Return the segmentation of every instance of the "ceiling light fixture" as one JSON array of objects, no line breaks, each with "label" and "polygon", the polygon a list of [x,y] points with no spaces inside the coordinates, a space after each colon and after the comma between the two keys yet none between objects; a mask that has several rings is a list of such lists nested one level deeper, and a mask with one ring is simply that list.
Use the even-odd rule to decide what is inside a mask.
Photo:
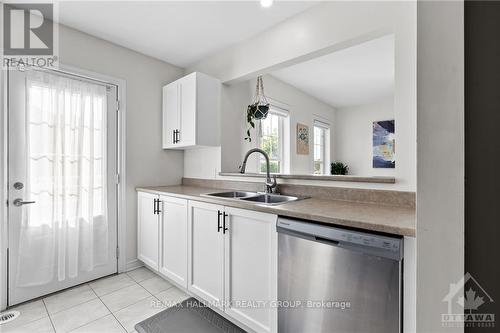
[{"label": "ceiling light fixture", "polygon": [[272,6],[273,2],[273,0],[260,0],[260,3],[262,7],[266,8]]}]

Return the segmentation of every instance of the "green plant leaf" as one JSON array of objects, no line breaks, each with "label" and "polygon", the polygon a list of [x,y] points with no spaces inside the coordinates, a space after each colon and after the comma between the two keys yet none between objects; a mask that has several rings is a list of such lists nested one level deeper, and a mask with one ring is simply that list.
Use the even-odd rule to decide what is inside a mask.
[{"label": "green plant leaf", "polygon": [[333,162],[335,163],[331,163],[331,170],[330,170],[332,175],[347,175],[348,173],[349,167],[345,164],[341,162]]}]

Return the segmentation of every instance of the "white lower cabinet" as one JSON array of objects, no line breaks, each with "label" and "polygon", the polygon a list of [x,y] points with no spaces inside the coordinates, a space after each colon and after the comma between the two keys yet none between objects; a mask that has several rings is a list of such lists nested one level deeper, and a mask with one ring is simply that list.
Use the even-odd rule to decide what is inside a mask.
[{"label": "white lower cabinet", "polygon": [[161,209],[161,220],[160,227],[161,231],[160,244],[160,254],[159,273],[172,280],[187,289],[187,234],[188,218],[187,220],[188,207],[187,200],[160,195]]},{"label": "white lower cabinet", "polygon": [[275,304],[277,297],[277,234],[275,229],[276,215],[269,214],[199,202],[189,201],[188,253],[188,290],[217,307],[233,318],[257,332],[277,332],[277,310]]},{"label": "white lower cabinet", "polygon": [[138,214],[137,223],[138,259],[155,271],[177,283],[182,287],[187,288],[187,227],[188,221],[187,214],[188,200],[172,197],[148,193],[139,191],[137,195],[138,199],[138,204],[137,208]]},{"label": "white lower cabinet", "polygon": [[223,310],[224,276],[224,236],[222,226],[223,213],[224,207],[217,205],[194,201],[190,201],[188,215],[188,290],[211,304],[211,305]]},{"label": "white lower cabinet", "polygon": [[257,332],[277,332],[277,250],[276,215],[172,197],[164,195],[160,196],[138,191],[138,258],[148,266],[187,290],[236,321]]},{"label": "white lower cabinet", "polygon": [[277,294],[277,248],[276,215],[268,214],[247,210],[225,207],[227,232],[226,232],[224,252],[225,256],[225,298],[226,302],[225,312],[232,317],[258,332],[277,332],[277,310],[276,306]]},{"label": "white lower cabinet", "polygon": [[145,263],[148,266],[155,270],[158,270],[159,258],[159,215],[157,211],[157,201],[160,197],[154,194],[143,192],[138,192],[138,202],[137,211],[138,215],[137,226],[138,259]]}]

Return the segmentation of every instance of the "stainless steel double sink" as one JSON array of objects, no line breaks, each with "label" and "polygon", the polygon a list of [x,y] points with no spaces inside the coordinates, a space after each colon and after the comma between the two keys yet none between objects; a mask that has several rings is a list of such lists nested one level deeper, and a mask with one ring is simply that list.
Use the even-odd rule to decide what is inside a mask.
[{"label": "stainless steel double sink", "polygon": [[293,201],[299,200],[298,197],[275,194],[241,191],[227,191],[221,192],[203,194],[203,196],[230,199],[256,203],[256,204],[271,205],[277,205]]}]

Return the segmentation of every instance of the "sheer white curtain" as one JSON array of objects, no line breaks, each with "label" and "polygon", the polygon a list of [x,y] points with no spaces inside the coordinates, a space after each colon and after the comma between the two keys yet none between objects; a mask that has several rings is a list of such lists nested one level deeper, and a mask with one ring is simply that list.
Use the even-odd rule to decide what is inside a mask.
[{"label": "sheer white curtain", "polygon": [[32,286],[77,277],[79,272],[92,271],[96,266],[107,263],[108,253],[108,234],[106,152],[107,142],[106,128],[107,95],[105,86],[64,76],[41,71],[30,71],[27,76],[27,105],[26,109],[27,149],[27,172],[26,195],[37,204],[25,206],[20,237],[20,260],[17,278],[19,286]]}]

